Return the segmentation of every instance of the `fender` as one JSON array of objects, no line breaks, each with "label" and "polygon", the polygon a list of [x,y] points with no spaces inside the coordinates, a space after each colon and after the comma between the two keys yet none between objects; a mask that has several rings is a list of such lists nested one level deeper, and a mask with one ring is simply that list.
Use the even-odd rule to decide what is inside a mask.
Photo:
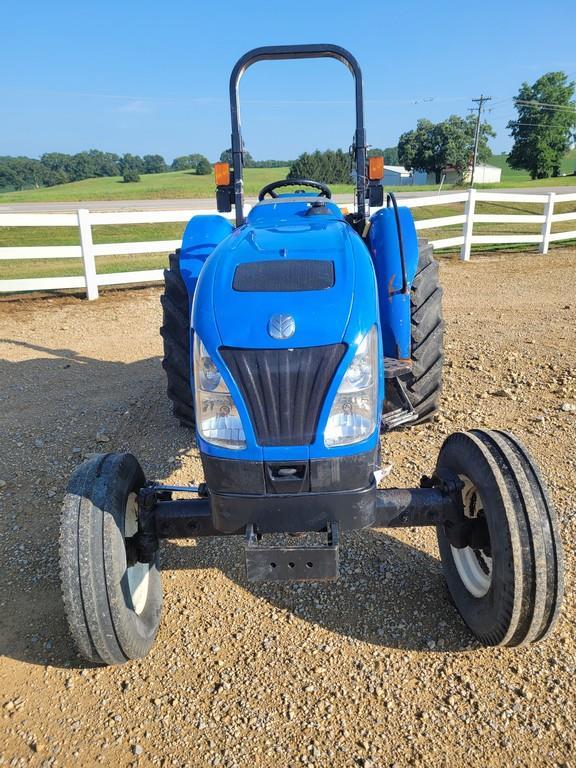
[{"label": "fender", "polygon": [[189,300],[189,306],[191,307],[200,271],[208,258],[216,246],[232,233],[234,228],[231,222],[222,216],[216,215],[196,215],[188,222],[183,235],[180,257],[180,270],[188,292]]},{"label": "fender", "polygon": [[410,291],[418,263],[418,239],[411,211],[405,207],[398,207],[399,219],[404,249],[407,283],[407,293],[402,293],[402,268],[397,225],[393,207],[379,209],[371,218],[368,243],[374,264],[378,285],[381,331],[385,356],[402,360],[411,360],[411,310]]}]

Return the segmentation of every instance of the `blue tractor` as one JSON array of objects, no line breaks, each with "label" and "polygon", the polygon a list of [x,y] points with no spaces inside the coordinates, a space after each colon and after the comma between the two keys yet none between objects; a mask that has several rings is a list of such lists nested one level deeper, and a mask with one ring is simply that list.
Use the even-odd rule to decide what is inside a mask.
[{"label": "blue tractor", "polygon": [[[473,634],[483,644],[513,646],[542,640],[550,631],[558,615],[563,589],[563,566],[557,520],[538,469],[521,443],[508,432],[477,430],[452,434],[442,446],[434,471],[415,488],[379,488],[381,432],[432,418],[438,406],[443,363],[441,289],[431,247],[417,237],[412,215],[389,194],[384,206],[381,159],[367,159],[361,72],[355,57],[334,44],[265,47],[248,52],[235,64],[230,81],[233,165],[216,164],[218,211],[235,211],[235,224],[222,215],[195,216],[186,227],[181,249],[170,258],[163,298],[164,368],[175,415],[183,425],[195,428],[206,481],[197,487],[147,482],[136,458],[128,453],[96,454],[74,471],[64,503],[61,538],[61,576],[67,618],[81,654],[95,663],[116,664],[145,655],[152,645],[160,622],[162,596],[158,564],[160,539],[231,535],[244,536],[247,579],[281,581],[334,580],[338,575],[340,532],[371,527],[435,526],[445,575],[454,603]],[[260,60],[332,57],[347,65],[355,80],[356,128],[351,154],[355,163],[356,211],[344,214],[325,183],[310,179],[280,180],[261,189],[256,206],[245,214],[238,88],[243,71]]]}]

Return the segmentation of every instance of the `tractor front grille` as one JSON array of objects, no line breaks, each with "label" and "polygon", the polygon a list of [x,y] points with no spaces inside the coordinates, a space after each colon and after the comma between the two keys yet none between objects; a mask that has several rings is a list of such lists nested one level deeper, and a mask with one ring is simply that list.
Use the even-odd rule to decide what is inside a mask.
[{"label": "tractor front grille", "polygon": [[263,446],[304,445],[312,443],[315,437],[321,410],[329,387],[346,350],[346,344],[337,344],[314,347],[287,349],[253,349],[221,348],[220,352],[239,388],[250,415],[258,443]]}]

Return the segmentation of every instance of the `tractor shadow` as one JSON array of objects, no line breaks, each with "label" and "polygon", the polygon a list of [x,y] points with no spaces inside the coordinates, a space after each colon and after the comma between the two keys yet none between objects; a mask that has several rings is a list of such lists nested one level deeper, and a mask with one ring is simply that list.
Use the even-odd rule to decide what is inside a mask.
[{"label": "tractor shadow", "polygon": [[[88,453],[129,450],[141,460],[148,477],[161,480],[184,467],[189,468],[196,448],[193,433],[180,427],[172,416],[159,356],[150,357],[127,363],[92,358],[69,348],[54,348],[16,338],[3,338],[0,343],[4,356],[0,351],[0,481],[0,551],[2,579],[0,594],[0,655],[36,664],[58,667],[84,667],[88,664],[80,660],[68,632],[60,591],[58,551],[60,508],[70,474]],[[202,479],[192,473],[185,481]]]},{"label": "tractor shadow", "polygon": [[[3,590],[0,594],[0,655],[35,664],[69,668],[90,666],[79,658],[68,632],[58,581],[58,545],[60,506],[70,474],[86,453],[112,451],[132,451],[142,462],[148,477],[162,480],[185,468],[181,482],[199,481],[193,434],[175,423],[165,392],[165,380],[158,356],[127,363],[94,359],[67,348],[54,349],[20,340],[0,340],[20,348],[30,358],[13,362],[0,358],[3,439],[0,443],[0,478],[5,484],[0,490],[0,555],[2,559]],[[471,639],[448,598],[438,560],[380,531],[372,530],[342,535],[340,579],[334,583],[308,583],[292,584],[250,583],[245,579],[243,538],[226,537],[185,542],[163,542],[161,557],[162,567],[167,570],[219,568],[227,578],[262,601],[342,636],[384,647],[423,651],[456,651],[470,648]],[[104,435],[109,439],[99,443],[97,435]]]},{"label": "tractor shadow", "polygon": [[194,546],[187,546],[185,542],[164,542],[161,559],[162,568],[166,570],[219,568],[226,577],[261,601],[271,604],[283,615],[289,614],[347,638],[370,643],[374,646],[424,652],[450,652],[467,651],[478,646],[461,619],[448,593],[439,560],[381,530],[369,529],[364,531],[341,533],[340,576],[336,582],[307,582],[293,583],[249,582],[245,575],[243,541],[241,537],[223,537],[217,540],[197,539]]}]

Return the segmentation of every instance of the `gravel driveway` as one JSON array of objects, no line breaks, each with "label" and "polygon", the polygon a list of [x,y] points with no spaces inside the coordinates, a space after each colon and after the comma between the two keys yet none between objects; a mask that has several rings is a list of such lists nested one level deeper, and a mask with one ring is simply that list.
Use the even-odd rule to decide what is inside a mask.
[{"label": "gravel driveway", "polygon": [[433,530],[373,531],[343,535],[341,578],[336,584],[253,585],[244,578],[242,542],[235,539],[166,542],[163,547],[164,618],[156,645],[148,659],[112,669],[86,667],[76,655],[66,630],[56,574],[59,508],[69,473],[84,455],[95,451],[130,450],[140,458],[149,477],[176,482],[201,481],[201,467],[189,432],[175,426],[165,395],[161,355],[159,289],[108,292],[96,303],[68,297],[0,302],[0,555],[3,569],[0,597],[0,766],[125,765],[259,767],[311,766],[380,768],[392,766],[572,766],[576,723],[574,687],[576,649],[573,593],[576,531],[575,495],[576,393],[576,250],[562,249],[545,256],[514,254],[475,258],[468,264],[442,260],[447,325],[447,364],[443,416],[434,424],[390,435],[383,440],[384,458],[395,466],[387,485],[417,484],[420,474],[431,471],[444,436],[455,430],[479,426],[511,428],[526,442],[546,474],[560,517],[567,561],[566,607],[554,635],[544,644],[521,650],[483,650],[471,638],[449,600],[443,581]]}]

